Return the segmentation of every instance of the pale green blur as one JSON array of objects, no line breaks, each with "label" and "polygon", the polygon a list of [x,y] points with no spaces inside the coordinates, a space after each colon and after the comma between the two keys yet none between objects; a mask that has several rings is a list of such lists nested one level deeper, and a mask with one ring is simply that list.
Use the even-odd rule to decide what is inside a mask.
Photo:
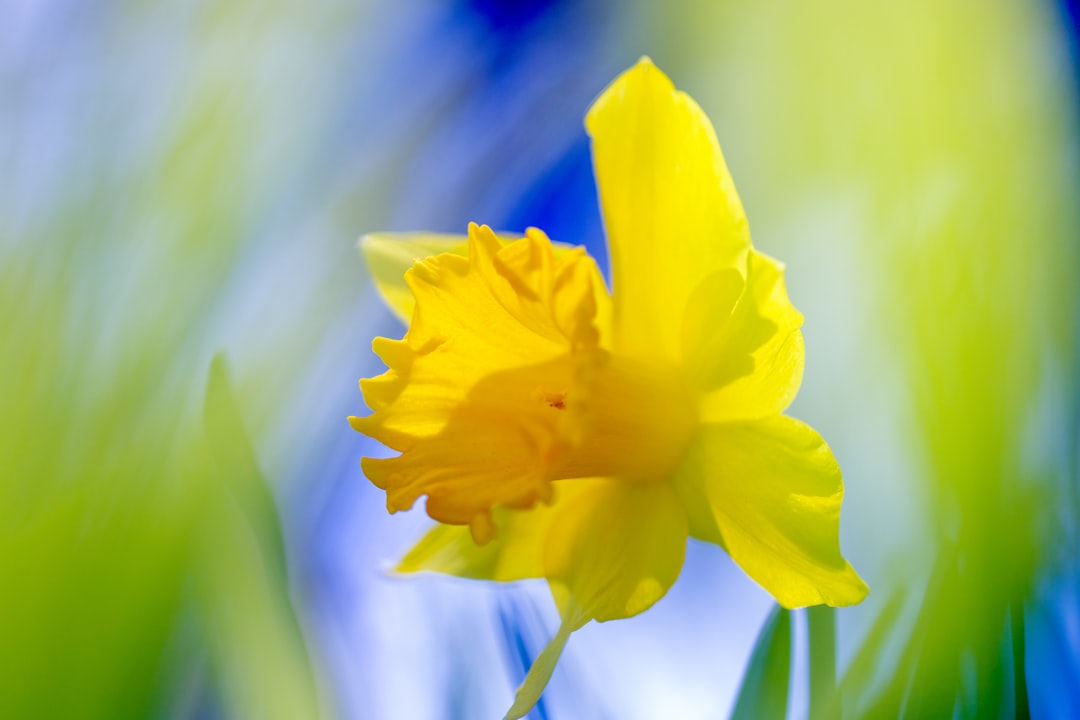
[{"label": "pale green blur", "polygon": [[[187,16],[180,7],[116,8],[92,37],[118,40],[100,48],[45,47],[39,76],[8,76],[1,88],[15,133],[0,146],[7,169],[22,167],[0,201],[0,575],[0,718],[100,718],[226,716],[292,719],[325,715],[292,600],[279,515],[255,455],[252,432],[267,433],[288,409],[297,384],[315,351],[310,338],[324,333],[343,287],[364,288],[360,272],[324,274],[322,291],[289,300],[290,318],[274,303],[291,285],[246,295],[276,318],[273,340],[237,316],[236,277],[266,259],[275,237],[265,229],[283,178],[265,173],[294,159],[315,134],[302,123],[265,120],[281,103],[300,106],[321,90],[279,70],[303,44],[283,49],[275,42],[304,18],[314,27],[327,18],[249,2]],[[60,88],[65,73],[80,73],[76,111],[32,116],[39,80]],[[351,241],[332,237],[341,260],[354,258]],[[48,120],[63,128],[44,138],[31,132]],[[309,283],[311,271],[298,264],[288,280]],[[237,388],[229,380],[228,364],[244,369]],[[52,173],[47,183],[30,192],[36,172]],[[305,324],[304,311],[321,319]]]},{"label": "pale green blur", "polygon": [[272,500],[257,467],[220,357],[211,370],[192,361],[182,347],[185,336],[138,325],[149,318],[133,311],[124,315],[134,326],[118,328],[106,344],[99,334],[109,320],[70,289],[76,280],[66,267],[76,253],[53,262],[39,258],[34,267],[11,261],[0,284],[0,312],[4,350],[0,378],[0,566],[5,590],[0,595],[0,634],[4,638],[0,678],[0,717],[130,717],[193,712],[199,705],[218,700],[237,717],[317,717],[314,683],[288,593],[281,533]]}]

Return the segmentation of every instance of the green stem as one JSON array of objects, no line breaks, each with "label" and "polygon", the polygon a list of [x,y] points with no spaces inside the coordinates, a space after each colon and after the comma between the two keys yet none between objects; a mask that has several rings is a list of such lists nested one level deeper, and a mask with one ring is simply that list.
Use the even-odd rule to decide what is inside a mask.
[{"label": "green stem", "polygon": [[809,715],[810,720],[841,719],[841,708],[836,696],[836,663],[835,612],[833,608],[826,606],[815,606],[807,609],[809,656]]}]

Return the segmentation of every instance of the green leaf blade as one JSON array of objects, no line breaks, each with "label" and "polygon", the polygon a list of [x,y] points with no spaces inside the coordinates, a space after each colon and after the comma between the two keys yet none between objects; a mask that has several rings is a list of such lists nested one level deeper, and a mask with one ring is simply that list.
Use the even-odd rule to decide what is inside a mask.
[{"label": "green leaf blade", "polygon": [[767,619],[759,635],[741,684],[737,700],[730,720],[782,720],[786,718],[790,683],[791,653],[791,613],[777,605]]}]

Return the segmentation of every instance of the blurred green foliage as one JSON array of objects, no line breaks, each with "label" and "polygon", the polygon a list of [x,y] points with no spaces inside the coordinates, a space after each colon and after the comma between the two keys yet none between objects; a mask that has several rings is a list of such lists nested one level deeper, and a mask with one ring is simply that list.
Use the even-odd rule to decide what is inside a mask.
[{"label": "blurred green foliage", "polygon": [[[92,55],[84,82],[99,80],[104,89],[77,114],[54,117],[67,128],[50,141],[65,144],[64,167],[36,197],[37,210],[14,206],[0,225],[0,622],[0,718],[186,717],[223,710],[229,717],[303,718],[320,716],[316,685],[290,596],[279,516],[255,457],[239,404],[221,357],[210,363],[210,338],[252,218],[243,190],[262,160],[257,97],[236,91],[244,76],[225,72],[206,80],[223,58],[187,66],[186,80],[173,87],[177,113],[154,131],[156,146],[136,147],[159,96],[144,92],[127,128],[110,114],[123,114],[123,77],[109,63],[136,60],[138,23],[153,27],[153,13],[114,15],[115,54]],[[33,172],[49,173],[47,147],[5,144],[5,160],[28,169],[12,189],[25,198]],[[38,90],[15,76],[4,77],[3,96],[16,102],[8,119],[32,128],[34,104],[18,105]],[[207,55],[237,36],[211,37],[251,13],[235,10],[202,27]],[[53,79],[87,59],[76,48],[57,46]]]},{"label": "blurred green foliage", "polygon": [[[234,717],[300,718],[318,716],[314,682],[289,597],[281,533],[272,499],[258,469],[220,358],[211,367],[205,405],[175,380],[172,349],[161,335],[119,336],[105,354],[96,335],[102,325],[73,305],[62,281],[44,281],[32,273],[0,282],[0,317],[5,348],[0,373],[0,553],[4,590],[0,595],[0,717],[67,717],[108,718],[186,715],[199,707],[225,706]],[[96,364],[107,360],[116,364],[108,370]],[[192,368],[192,379],[206,376]]]}]

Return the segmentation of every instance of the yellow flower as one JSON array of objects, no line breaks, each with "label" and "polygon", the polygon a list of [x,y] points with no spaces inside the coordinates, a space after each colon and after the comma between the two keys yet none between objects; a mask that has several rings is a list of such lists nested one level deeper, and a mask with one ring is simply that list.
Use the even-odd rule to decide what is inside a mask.
[{"label": "yellow flower", "polygon": [[353,427],[401,454],[387,459],[363,459],[363,472],[386,493],[389,512],[408,509],[424,494],[428,515],[441,522],[399,563],[401,572],[428,570],[493,581],[547,578],[563,621],[558,633],[532,667],[507,717],[522,717],[536,702],[570,633],[592,620],[604,621],[638,615],[662,597],[681,571],[688,536],[715,542],[784,607],[856,604],[868,588],[839,552],[838,529],[843,488],[840,470],[824,440],[807,425],[781,414],[797,393],[803,370],[802,318],[787,299],[782,264],[753,249],[745,216],[710,122],[696,104],[645,57],[601,94],[586,117],[612,262],[612,295],[586,251],[553,243],[537,228],[518,239],[500,239],[489,228],[470,225],[468,236],[365,237],[364,250],[387,302],[411,325],[401,341],[376,338],[374,348],[390,370],[360,383],[372,415],[350,418]]}]

